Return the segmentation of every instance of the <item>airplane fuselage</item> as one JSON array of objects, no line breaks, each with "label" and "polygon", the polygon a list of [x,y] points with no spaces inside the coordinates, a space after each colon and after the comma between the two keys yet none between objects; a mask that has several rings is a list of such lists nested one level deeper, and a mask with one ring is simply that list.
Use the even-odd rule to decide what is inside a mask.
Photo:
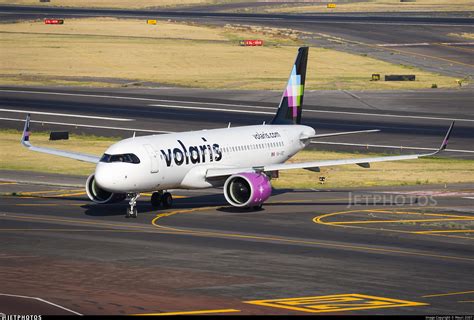
[{"label": "airplane fuselage", "polygon": [[[315,134],[314,128],[302,125],[256,125],[250,126],[236,127],[137,137],[125,139],[112,145],[106,150],[105,155],[96,167],[95,176],[98,185],[110,192],[139,192],[171,189],[206,188],[220,186],[225,182],[221,179],[205,179],[207,168],[257,167],[272,164],[283,163],[307,145],[299,139],[303,136],[310,136]],[[117,160],[120,155],[134,155],[139,161],[130,162],[112,161],[106,156],[115,156],[112,160]]]}]

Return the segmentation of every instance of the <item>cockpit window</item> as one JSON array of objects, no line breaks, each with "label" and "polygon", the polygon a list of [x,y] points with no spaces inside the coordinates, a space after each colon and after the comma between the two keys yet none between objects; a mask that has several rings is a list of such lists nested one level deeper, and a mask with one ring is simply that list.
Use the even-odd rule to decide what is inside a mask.
[{"label": "cockpit window", "polygon": [[140,161],[138,157],[134,154],[118,154],[114,155],[104,154],[100,160],[100,162],[104,162],[108,163],[115,162],[121,162],[138,164]]}]

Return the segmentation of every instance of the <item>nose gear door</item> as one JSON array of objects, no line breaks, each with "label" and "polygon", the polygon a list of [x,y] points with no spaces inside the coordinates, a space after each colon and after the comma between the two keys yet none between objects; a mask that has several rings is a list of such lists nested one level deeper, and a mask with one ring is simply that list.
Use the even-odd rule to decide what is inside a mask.
[{"label": "nose gear door", "polygon": [[153,147],[152,145],[147,144],[143,146],[146,148],[144,149],[146,149],[149,156],[151,165],[150,170],[151,173],[158,173],[159,169],[159,157],[157,152]]}]

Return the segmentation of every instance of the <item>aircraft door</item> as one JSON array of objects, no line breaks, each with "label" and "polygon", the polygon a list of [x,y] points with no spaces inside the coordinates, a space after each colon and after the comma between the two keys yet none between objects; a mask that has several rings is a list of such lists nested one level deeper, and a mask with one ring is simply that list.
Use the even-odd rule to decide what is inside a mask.
[{"label": "aircraft door", "polygon": [[152,145],[147,144],[143,146],[146,148],[144,149],[146,149],[150,159],[151,164],[150,171],[152,173],[158,173],[159,171],[159,156],[157,152],[153,147]]}]

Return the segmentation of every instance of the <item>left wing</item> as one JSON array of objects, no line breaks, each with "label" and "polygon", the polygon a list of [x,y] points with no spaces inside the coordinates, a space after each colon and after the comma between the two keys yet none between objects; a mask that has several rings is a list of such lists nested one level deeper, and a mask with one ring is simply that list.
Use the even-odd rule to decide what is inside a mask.
[{"label": "left wing", "polygon": [[43,147],[38,147],[34,146],[29,142],[30,130],[30,114],[28,114],[26,118],[25,125],[21,140],[21,144],[30,150],[33,151],[60,156],[77,160],[86,162],[95,163],[99,163],[100,157],[92,155],[74,152],[70,151],[66,151],[55,149]]},{"label": "left wing", "polygon": [[352,164],[356,164],[365,168],[369,168],[371,162],[379,162],[392,161],[416,159],[422,157],[435,155],[446,149],[450,135],[454,125],[454,120],[449,128],[443,141],[439,149],[433,153],[408,155],[392,156],[378,157],[362,158],[318,161],[298,163],[289,163],[275,164],[258,167],[236,168],[224,168],[208,169],[206,176],[206,178],[212,178],[225,176],[245,172],[268,172],[281,170],[298,169],[307,169],[315,171],[318,171],[320,167]]}]

